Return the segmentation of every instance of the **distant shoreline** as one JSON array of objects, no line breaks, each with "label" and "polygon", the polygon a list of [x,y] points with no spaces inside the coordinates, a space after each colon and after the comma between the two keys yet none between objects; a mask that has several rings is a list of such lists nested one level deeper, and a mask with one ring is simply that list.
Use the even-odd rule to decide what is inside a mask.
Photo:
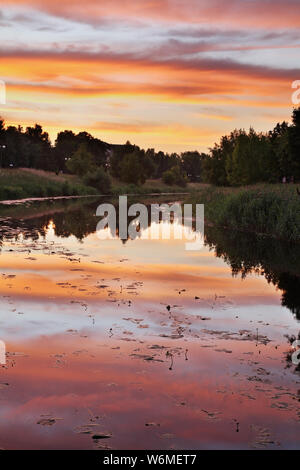
[{"label": "distant shoreline", "polygon": [[[20,205],[29,202],[40,202],[50,200],[76,199],[96,197],[114,197],[117,195],[107,194],[95,194],[91,195],[69,196],[40,197],[32,198],[27,198],[12,200],[6,200],[0,201],[0,204],[9,206],[10,205]],[[166,196],[189,195],[189,192],[168,192],[163,193],[147,193],[143,194],[135,193],[122,193],[122,195],[127,196]]]}]

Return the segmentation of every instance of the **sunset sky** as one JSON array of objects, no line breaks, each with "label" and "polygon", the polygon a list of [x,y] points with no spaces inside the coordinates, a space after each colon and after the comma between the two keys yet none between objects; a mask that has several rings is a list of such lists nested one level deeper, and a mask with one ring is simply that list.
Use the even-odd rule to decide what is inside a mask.
[{"label": "sunset sky", "polygon": [[289,120],[292,109],[292,82],[300,79],[300,0],[209,0],[2,0],[0,8],[0,77],[7,85],[7,104],[0,106],[0,113],[8,124],[31,125],[38,121],[49,132],[53,142],[58,131],[66,129],[85,130],[107,142],[123,143],[128,139],[144,148],[153,147],[167,151],[205,150],[226,133],[236,128],[253,126],[262,132],[270,129],[280,120]]}]

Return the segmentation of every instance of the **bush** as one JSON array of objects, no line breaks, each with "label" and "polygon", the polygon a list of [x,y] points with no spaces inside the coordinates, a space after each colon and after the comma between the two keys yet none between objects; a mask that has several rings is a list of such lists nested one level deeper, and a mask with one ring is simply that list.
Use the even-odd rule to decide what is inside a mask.
[{"label": "bush", "polygon": [[164,183],[172,186],[173,185],[177,185],[182,187],[186,187],[187,182],[186,178],[182,173],[179,166],[175,166],[165,172],[164,171],[162,178]]},{"label": "bush", "polygon": [[73,194],[73,189],[69,183],[68,181],[65,181],[62,186],[62,195],[65,196],[73,195],[72,192]]},{"label": "bush", "polygon": [[94,187],[82,185],[83,184],[77,184],[72,186],[72,193],[71,195],[81,196],[86,195],[96,195],[98,192]]},{"label": "bush", "polygon": [[22,187],[18,186],[13,187],[11,186],[2,186],[0,190],[0,198],[3,200],[8,199],[6,200],[15,199],[21,199],[25,197],[26,195],[24,192]]},{"label": "bush", "polygon": [[[47,191],[43,192],[47,197],[53,197],[59,195],[63,195],[63,190],[62,192],[60,185],[59,187],[55,186],[55,188],[50,182],[50,184],[48,183],[45,189]],[[40,193],[41,195],[41,192]]]},{"label": "bush", "polygon": [[109,194],[111,191],[111,181],[110,177],[105,171],[102,167],[99,167],[93,171],[89,171],[83,178],[83,181],[85,185],[90,186],[98,190],[103,194]]},{"label": "bush", "polygon": [[175,177],[174,173],[170,170],[169,170],[165,172],[164,172],[162,176],[163,182],[168,185],[173,186],[175,183],[176,178]]}]

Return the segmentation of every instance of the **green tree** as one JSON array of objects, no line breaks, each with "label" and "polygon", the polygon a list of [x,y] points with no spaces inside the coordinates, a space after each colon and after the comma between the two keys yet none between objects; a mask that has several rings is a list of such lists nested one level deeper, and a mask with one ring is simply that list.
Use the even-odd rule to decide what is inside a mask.
[{"label": "green tree", "polygon": [[154,159],[155,159],[155,153],[154,149],[149,149],[145,152],[146,151],[141,151],[140,158],[143,166],[145,178],[154,178],[156,173],[156,167]]},{"label": "green tree", "polygon": [[140,185],[145,183],[145,171],[142,163],[140,159],[140,153],[137,149],[130,153],[125,155],[120,165],[120,176],[121,180],[127,183],[132,184]]},{"label": "green tree", "polygon": [[131,144],[131,143],[127,141],[125,145],[117,145],[113,146],[112,157],[111,155],[110,164],[110,170],[113,177],[117,178],[121,178],[121,166],[124,156],[129,154],[133,152],[138,149],[139,151],[139,148],[132,145]]},{"label": "green tree", "polygon": [[71,130],[66,130],[58,133],[57,138],[55,142],[55,171],[57,172],[61,171],[65,171],[66,167],[66,163],[70,157],[74,154],[78,147],[76,136]]},{"label": "green tree", "polygon": [[192,182],[200,181],[202,177],[202,164],[205,159],[207,156],[203,153],[201,154],[200,155],[198,151],[189,151],[181,154],[181,157],[182,167],[184,171]]},{"label": "green tree", "polygon": [[269,173],[268,182],[277,182],[282,180],[282,177],[287,175],[287,172],[290,165],[289,158],[290,160],[289,137],[289,125],[285,122],[277,123],[273,130],[269,132],[268,137],[269,142],[271,147],[271,154],[270,159],[268,163],[268,175]]},{"label": "green tree", "polygon": [[43,131],[43,127],[36,123],[34,127],[27,127],[24,136],[26,142],[27,152],[27,165],[32,168],[38,168],[46,170],[53,170],[52,154],[53,155],[50,142],[48,133]]},{"label": "green tree", "polygon": [[233,152],[227,154],[225,165],[228,183],[235,186],[251,184],[261,181],[266,181],[268,178],[269,163],[271,154],[271,146],[266,136],[256,133],[251,127],[248,134],[243,130],[242,130],[235,134],[235,140]]},{"label": "green tree", "polygon": [[292,125],[289,129],[289,144],[291,160],[291,165],[289,171],[289,175],[294,177],[295,180],[300,181],[300,107],[293,110],[292,119]]},{"label": "green tree", "polygon": [[223,186],[227,185],[227,178],[225,166],[226,159],[226,155],[217,143],[214,148],[210,149],[210,156],[204,160],[203,165],[203,171],[204,181],[212,184],[218,186]]},{"label": "green tree", "polygon": [[95,167],[94,156],[89,152],[88,152],[85,144],[82,144],[78,149],[66,163],[67,169],[73,174],[75,174],[81,177],[89,172],[94,171]]},{"label": "green tree", "polygon": [[5,122],[0,116],[0,138],[4,135],[5,131]]}]

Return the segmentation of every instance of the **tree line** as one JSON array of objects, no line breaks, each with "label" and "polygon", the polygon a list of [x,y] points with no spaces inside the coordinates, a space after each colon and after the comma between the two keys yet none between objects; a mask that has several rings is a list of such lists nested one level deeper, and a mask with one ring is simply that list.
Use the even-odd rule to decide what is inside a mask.
[{"label": "tree line", "polygon": [[214,146],[210,151],[210,155],[205,159],[203,167],[204,179],[208,182],[218,186],[235,186],[253,184],[259,182],[268,182],[268,183],[300,181],[300,108],[293,110],[291,126],[286,122],[278,123],[275,128],[267,133],[258,133],[251,127],[248,133],[244,130],[234,130],[230,135],[222,137],[219,143]]},{"label": "tree line", "polygon": [[142,185],[148,178],[155,179],[162,178],[165,184],[185,186],[188,181],[200,181],[223,186],[233,186],[251,184],[258,182],[300,181],[300,108],[293,110],[291,125],[286,122],[279,123],[269,133],[258,133],[252,128],[247,132],[242,129],[233,131],[230,135],[224,136],[206,154],[195,151],[188,151],[180,154],[174,153],[157,152],[153,149],[145,150],[128,142],[124,145],[116,145],[107,143],[86,132],[75,133],[70,130],[59,132],[53,146],[48,135],[39,124],[24,129],[20,126],[5,126],[4,120],[0,118],[0,167],[26,167],[50,171],[76,174],[88,184],[97,187],[102,184],[109,185],[109,178],[114,177],[129,184]]}]

